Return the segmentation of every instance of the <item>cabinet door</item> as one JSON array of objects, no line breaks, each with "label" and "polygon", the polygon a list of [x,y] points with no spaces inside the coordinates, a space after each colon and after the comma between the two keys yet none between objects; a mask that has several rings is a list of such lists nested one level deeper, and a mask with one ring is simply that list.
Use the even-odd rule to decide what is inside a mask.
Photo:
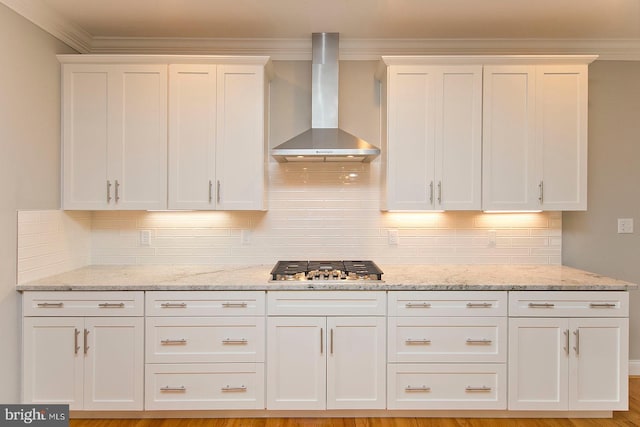
[{"label": "cabinet door", "polygon": [[143,410],[144,342],[143,318],[113,317],[94,317],[85,319],[86,342],[84,372],[85,381],[84,400],[84,410]]},{"label": "cabinet door", "polygon": [[217,65],[207,65],[171,64],[169,68],[169,199],[168,203],[169,209],[215,209],[215,187],[216,106]]},{"label": "cabinet door", "polygon": [[508,410],[568,410],[568,402],[569,335],[568,320],[555,318],[510,318],[509,323],[509,336],[508,385],[509,403]]},{"label": "cabinet door", "polygon": [[436,90],[435,127],[435,146],[436,208],[448,210],[481,210],[482,118],[482,66],[443,67]]},{"label": "cabinet door", "polygon": [[484,70],[483,123],[483,174],[482,209],[487,210],[524,210],[539,209],[535,165],[535,66],[485,66]]},{"label": "cabinet door", "polygon": [[83,410],[83,357],[82,344],[83,318],[55,317],[31,317],[23,319],[23,394],[22,403],[45,404],[69,404],[71,410]]},{"label": "cabinet door", "polygon": [[569,375],[569,410],[628,410],[628,318],[583,318],[570,320],[570,327],[572,338],[571,361]]},{"label": "cabinet door", "polygon": [[395,66],[389,68],[388,97],[388,135],[386,191],[387,195],[386,210],[427,210],[434,209],[435,195],[434,169],[435,131],[435,101],[437,72],[435,68],[415,66]]},{"label": "cabinet door", "polygon": [[110,130],[107,156],[108,160],[108,171],[107,178],[113,185],[113,202],[110,206],[115,209],[166,209],[167,202],[167,65],[117,65],[114,72],[113,84],[110,90],[110,109],[109,114]]},{"label": "cabinet door", "polygon": [[586,210],[587,203],[587,65],[574,65],[572,66],[538,66],[536,80],[536,137],[538,150],[537,159],[538,180],[541,186],[541,207],[546,210]]},{"label": "cabinet door", "polygon": [[327,319],[328,337],[327,372],[327,409],[385,409],[386,405],[386,360],[385,356],[386,338],[385,317],[331,317]]},{"label": "cabinet door", "polygon": [[111,109],[109,102],[109,95],[113,82],[109,66],[85,64],[70,64],[63,67],[63,209],[76,209],[99,210],[108,208],[107,179],[107,157],[110,126],[108,115]]},{"label": "cabinet door", "polygon": [[268,317],[267,325],[267,409],[292,410],[324,410],[326,403],[326,354],[327,350],[326,333],[326,317]]},{"label": "cabinet door", "polygon": [[265,210],[265,106],[265,84],[264,70],[263,66],[243,65],[219,65],[217,75],[217,129],[216,152],[216,195],[217,209],[228,210]]}]

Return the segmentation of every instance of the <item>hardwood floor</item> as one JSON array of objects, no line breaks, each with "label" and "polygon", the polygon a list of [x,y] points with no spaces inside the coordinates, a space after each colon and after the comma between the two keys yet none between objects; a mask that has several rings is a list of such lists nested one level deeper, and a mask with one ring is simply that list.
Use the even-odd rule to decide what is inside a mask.
[{"label": "hardwood floor", "polygon": [[112,419],[86,420],[72,419],[69,427],[575,427],[640,426],[640,377],[634,377],[630,379],[629,397],[629,412],[615,412],[613,419],[492,419],[462,418],[284,418],[232,419],[138,419],[134,420]]}]

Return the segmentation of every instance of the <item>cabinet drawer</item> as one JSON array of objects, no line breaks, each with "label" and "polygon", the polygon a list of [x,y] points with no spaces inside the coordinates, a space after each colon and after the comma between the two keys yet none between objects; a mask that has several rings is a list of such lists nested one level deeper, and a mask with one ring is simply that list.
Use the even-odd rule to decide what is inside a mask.
[{"label": "cabinet drawer", "polygon": [[454,409],[458,410],[479,409],[507,409],[506,376],[506,365],[502,364],[388,364],[388,374],[387,405],[388,409]]},{"label": "cabinet drawer", "polygon": [[265,294],[261,291],[155,291],[146,293],[146,316],[239,316],[246,315],[250,316],[265,315]]},{"label": "cabinet drawer", "polygon": [[507,292],[495,291],[395,291],[389,293],[389,316],[507,316]]},{"label": "cabinet drawer", "polygon": [[28,291],[23,293],[23,316],[30,316],[144,316],[144,293],[139,291]]},{"label": "cabinet drawer", "polygon": [[509,292],[509,316],[539,317],[629,317],[629,292],[605,291],[524,291],[522,292]]},{"label": "cabinet drawer", "polygon": [[296,315],[301,316],[310,315],[386,315],[386,293],[373,291],[269,291],[267,295],[267,309],[268,315]]},{"label": "cabinet drawer", "polygon": [[185,365],[169,364],[147,364],[145,371],[145,410],[207,410],[230,409],[264,409],[264,365],[260,363],[228,363],[226,364],[189,364]]},{"label": "cabinet drawer", "polygon": [[388,362],[506,362],[507,346],[507,317],[460,318],[398,317],[389,317],[388,322],[389,337],[388,354]]},{"label": "cabinet drawer", "polygon": [[185,363],[228,362],[264,362],[265,332],[265,317],[150,317],[146,319],[146,363]]}]

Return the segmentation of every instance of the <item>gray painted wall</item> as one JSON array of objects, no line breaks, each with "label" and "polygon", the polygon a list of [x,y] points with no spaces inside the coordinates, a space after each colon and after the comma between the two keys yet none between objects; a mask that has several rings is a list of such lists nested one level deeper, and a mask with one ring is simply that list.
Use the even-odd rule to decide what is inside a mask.
[{"label": "gray painted wall", "polygon": [[12,11],[0,4],[0,26],[2,33],[0,42],[0,274],[0,403],[17,403],[20,398],[20,321],[19,298],[15,290],[16,278],[16,210],[21,209],[59,208],[60,186],[60,68],[55,55],[59,53],[75,53],[70,48]]},{"label": "gray painted wall", "polygon": [[[563,264],[591,271],[640,284],[640,62],[612,61],[595,61],[589,68],[588,210],[584,212],[563,212]],[[640,303],[640,290],[631,293],[630,346],[630,359],[640,359],[640,314],[637,309]],[[635,218],[635,234],[617,234],[617,218]]]}]

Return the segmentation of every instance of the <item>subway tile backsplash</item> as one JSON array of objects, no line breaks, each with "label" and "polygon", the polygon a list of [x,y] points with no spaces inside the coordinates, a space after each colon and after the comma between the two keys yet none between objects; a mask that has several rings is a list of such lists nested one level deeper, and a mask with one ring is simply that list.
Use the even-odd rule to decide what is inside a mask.
[{"label": "subway tile backsplash", "polygon": [[[369,164],[355,163],[269,163],[268,212],[199,211],[181,212],[107,211],[64,213],[57,214],[82,224],[90,223],[90,264],[271,264],[280,259],[372,259],[381,265],[403,263],[464,264],[561,264],[562,226],[560,212],[509,214],[487,214],[480,212],[417,213],[380,211],[380,161]],[[398,244],[389,244],[389,230],[398,230]],[[141,245],[140,233],[150,232],[150,246]],[[19,264],[29,263],[29,253],[23,250],[19,255]],[[32,238],[19,227],[19,241]]]}]

